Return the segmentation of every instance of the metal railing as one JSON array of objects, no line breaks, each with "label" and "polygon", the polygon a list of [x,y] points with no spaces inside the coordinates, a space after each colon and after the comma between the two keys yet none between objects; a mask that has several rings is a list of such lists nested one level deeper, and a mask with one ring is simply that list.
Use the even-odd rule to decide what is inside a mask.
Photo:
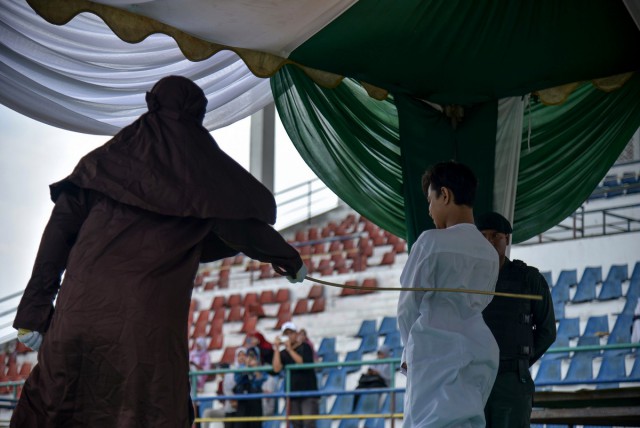
[{"label": "metal railing", "polygon": [[552,242],[580,239],[589,237],[606,236],[640,231],[640,204],[633,204],[616,207],[591,210],[586,210],[583,206],[557,225],[546,231],[518,245],[524,246]]}]

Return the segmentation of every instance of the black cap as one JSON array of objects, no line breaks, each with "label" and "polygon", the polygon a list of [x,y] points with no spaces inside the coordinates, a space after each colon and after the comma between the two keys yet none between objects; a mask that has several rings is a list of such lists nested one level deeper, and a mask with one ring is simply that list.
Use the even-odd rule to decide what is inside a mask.
[{"label": "black cap", "polygon": [[490,212],[482,214],[476,217],[475,222],[476,226],[480,231],[485,230],[494,230],[501,233],[510,234],[512,233],[512,228],[510,222],[503,216],[496,212]]}]

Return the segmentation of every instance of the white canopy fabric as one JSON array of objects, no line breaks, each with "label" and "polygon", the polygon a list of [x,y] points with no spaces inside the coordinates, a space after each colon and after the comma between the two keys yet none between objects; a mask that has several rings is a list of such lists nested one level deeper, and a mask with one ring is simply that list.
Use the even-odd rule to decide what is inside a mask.
[{"label": "white canopy fabric", "polygon": [[[186,59],[173,38],[155,33],[136,45],[121,41],[100,18],[91,14],[81,14],[65,25],[55,26],[44,22],[24,0],[3,0],[0,10],[0,103],[37,120],[64,129],[91,134],[112,135],[135,119],[146,110],[144,95],[159,78],[172,74],[189,77],[202,87],[209,101],[204,124],[210,131],[231,124],[258,111],[272,101],[269,80],[254,76],[241,59],[231,51],[221,51],[204,61],[192,62]],[[286,0],[272,1],[265,5],[259,2],[229,0],[218,2],[200,0],[176,3],[169,0],[149,1],[104,0],[100,2],[136,12],[171,24],[182,25],[188,17],[193,34],[221,44],[233,39],[235,46],[262,49],[285,56],[349,7],[354,0],[325,2]],[[303,19],[295,19],[295,14],[304,8]]]}]

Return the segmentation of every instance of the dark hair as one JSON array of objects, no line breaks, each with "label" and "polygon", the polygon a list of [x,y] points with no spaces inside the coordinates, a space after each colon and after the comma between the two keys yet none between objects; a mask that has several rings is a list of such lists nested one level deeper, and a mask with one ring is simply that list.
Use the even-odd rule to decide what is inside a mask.
[{"label": "dark hair", "polygon": [[477,178],[471,169],[466,165],[453,161],[437,163],[426,171],[422,177],[422,189],[426,198],[431,184],[437,196],[441,196],[441,188],[445,187],[451,190],[454,196],[454,202],[458,205],[466,205],[472,208],[474,203],[478,184]]}]

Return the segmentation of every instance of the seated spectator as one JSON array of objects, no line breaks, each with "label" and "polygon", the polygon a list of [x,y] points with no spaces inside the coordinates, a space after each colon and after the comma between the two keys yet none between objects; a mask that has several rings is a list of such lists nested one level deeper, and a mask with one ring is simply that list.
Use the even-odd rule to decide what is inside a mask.
[{"label": "seated spectator", "polygon": [[[210,370],[211,366],[211,362],[207,347],[206,339],[203,337],[197,337],[196,342],[195,349],[190,352],[189,358],[191,369],[198,371]],[[208,375],[202,375],[197,377],[197,391],[202,392],[208,377]]]},{"label": "seated spectator", "polygon": [[[258,371],[254,372],[243,372],[235,373],[235,380],[236,384],[232,391],[236,394],[258,394],[262,393],[262,386],[267,377],[266,373]],[[237,417],[243,417],[249,416],[256,417],[263,416],[262,407],[262,398],[244,399],[238,400],[237,409]],[[246,360],[246,367],[256,367],[260,366],[260,352],[258,347],[252,347],[247,349]],[[236,423],[236,427],[245,428],[260,428],[263,424],[259,421],[254,422],[240,422]]]},{"label": "seated spectator", "polygon": [[251,347],[258,347],[260,352],[260,365],[271,365],[272,361],[273,353],[273,345],[265,339],[264,335],[256,330],[252,332],[248,333],[245,339],[244,345],[247,349]]},{"label": "seated spectator", "polygon": [[[223,392],[225,396],[229,396],[234,395],[234,389],[236,385],[235,374],[231,372],[225,373],[223,383]],[[235,359],[232,368],[243,368],[246,364],[246,348],[238,347],[235,352]],[[225,404],[224,406],[226,418],[237,416],[238,400],[225,400]],[[236,428],[239,426],[237,422],[224,422],[224,428]]]},{"label": "seated spectator", "polygon": [[[373,364],[368,367],[365,373],[362,374],[360,378],[356,389],[379,388],[385,388],[389,386],[391,375],[390,363],[384,363],[382,364]],[[390,357],[391,351],[389,347],[384,345],[377,350],[377,359],[385,359]],[[359,399],[360,394],[356,394],[354,398],[354,409]]]}]

